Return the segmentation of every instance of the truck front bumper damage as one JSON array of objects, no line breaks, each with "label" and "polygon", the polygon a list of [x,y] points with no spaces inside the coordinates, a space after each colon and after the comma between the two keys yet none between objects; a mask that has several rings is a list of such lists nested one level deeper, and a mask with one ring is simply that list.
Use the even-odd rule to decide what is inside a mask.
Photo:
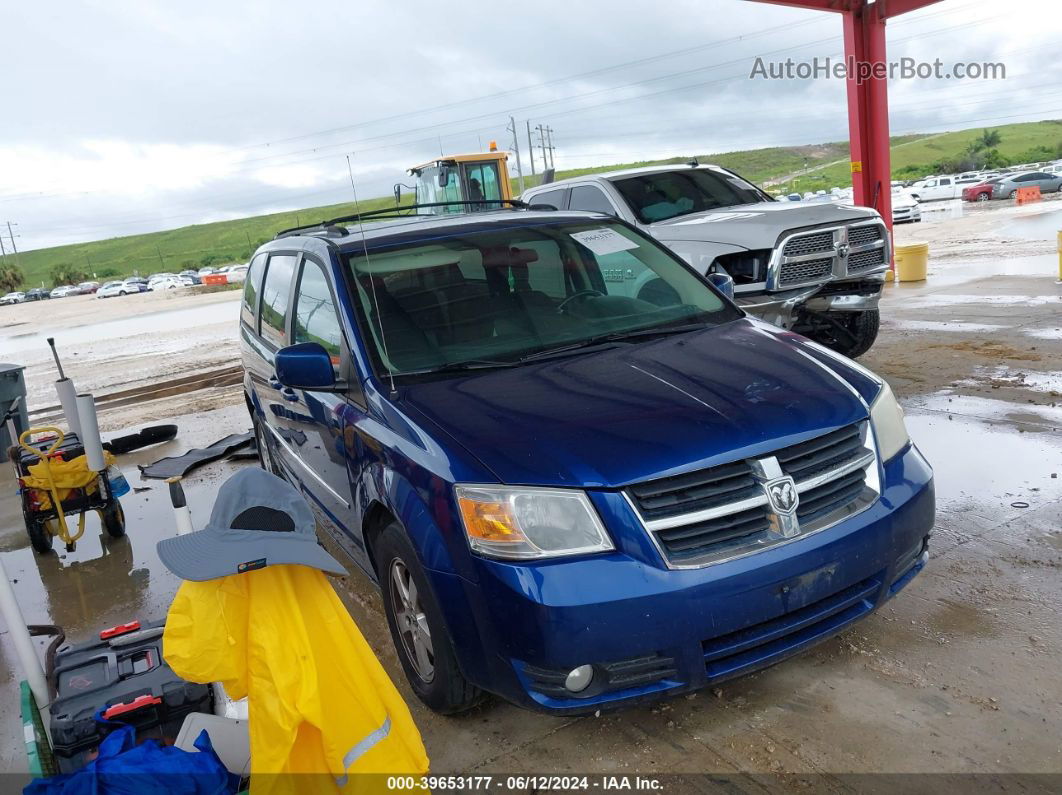
[{"label": "truck front bumper damage", "polygon": [[837,282],[771,293],[739,294],[735,297],[737,304],[751,315],[783,328],[790,329],[797,324],[803,312],[825,313],[830,312],[863,312],[877,309],[881,295],[883,280],[865,279],[859,281]]}]

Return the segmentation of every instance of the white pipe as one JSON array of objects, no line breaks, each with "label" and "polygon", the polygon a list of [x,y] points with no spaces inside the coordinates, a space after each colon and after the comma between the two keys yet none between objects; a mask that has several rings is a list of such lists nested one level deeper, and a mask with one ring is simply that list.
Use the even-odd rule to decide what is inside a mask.
[{"label": "white pipe", "polygon": [[194,529],[192,524],[191,515],[182,486],[180,476],[175,476],[167,479],[170,497],[174,511],[177,536],[193,533]]},{"label": "white pipe", "polygon": [[18,657],[20,665],[38,706],[42,713],[51,701],[42,664],[37,654],[30,634],[2,560],[0,560],[0,608]]},{"label": "white pipe", "polygon": [[67,422],[68,429],[80,438],[82,433],[82,427],[77,407],[75,384],[68,378],[63,378],[55,382],[56,391]]},{"label": "white pipe", "polygon": [[103,472],[106,468],[105,458],[99,431],[93,396],[89,394],[78,394],[77,399],[77,409],[81,422],[81,428],[83,432],[80,438],[84,449],[89,469],[96,472]]}]

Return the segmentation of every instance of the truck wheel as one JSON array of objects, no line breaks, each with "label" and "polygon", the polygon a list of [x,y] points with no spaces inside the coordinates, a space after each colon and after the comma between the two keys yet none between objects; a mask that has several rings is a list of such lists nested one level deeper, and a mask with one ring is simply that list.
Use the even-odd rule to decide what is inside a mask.
[{"label": "truck wheel", "polygon": [[816,316],[827,321],[826,327],[819,327],[815,333],[811,334],[812,338],[829,348],[851,358],[855,358],[867,352],[875,342],[879,329],[880,315],[878,310],[869,310],[862,312],[828,313]]},{"label": "truck wheel", "polygon": [[256,445],[261,467],[268,472],[279,477],[284,478],[283,474],[280,470],[275,461],[273,452],[268,446],[267,439],[267,435],[261,426],[261,422],[257,418],[253,418],[253,427]]},{"label": "truck wheel", "polygon": [[104,528],[109,536],[116,538],[123,537],[126,533],[124,511],[119,500],[115,499],[112,504],[98,512]]},{"label": "truck wheel", "polygon": [[391,522],[383,531],[373,549],[388,623],[394,644],[409,684],[420,699],[434,711],[443,714],[457,714],[471,709],[483,700],[484,693],[468,682],[461,673],[441,611],[410,541],[400,525]]},{"label": "truck wheel", "polygon": [[47,525],[47,521],[31,519],[27,521],[27,530],[33,549],[40,554],[46,554],[52,551],[53,545],[53,537]]}]

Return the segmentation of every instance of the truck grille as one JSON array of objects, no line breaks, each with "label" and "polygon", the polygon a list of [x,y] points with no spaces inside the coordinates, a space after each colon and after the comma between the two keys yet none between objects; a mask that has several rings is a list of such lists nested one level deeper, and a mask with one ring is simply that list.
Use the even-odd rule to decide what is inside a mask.
[{"label": "truck grille", "polygon": [[805,285],[821,284],[833,278],[844,278],[850,273],[866,273],[887,267],[889,256],[888,240],[883,225],[878,222],[862,222],[856,225],[839,226],[793,233],[786,237],[772,262],[773,279],[768,279],[768,289],[782,289]]},{"label": "truck grille", "polygon": [[[702,566],[769,547],[824,528],[867,508],[879,495],[876,455],[866,421],[855,423],[781,449],[760,458],[737,461],[702,470],[630,486],[625,493],[669,565],[676,568]],[[772,485],[791,483],[797,495],[796,505],[783,513],[768,496]]]}]

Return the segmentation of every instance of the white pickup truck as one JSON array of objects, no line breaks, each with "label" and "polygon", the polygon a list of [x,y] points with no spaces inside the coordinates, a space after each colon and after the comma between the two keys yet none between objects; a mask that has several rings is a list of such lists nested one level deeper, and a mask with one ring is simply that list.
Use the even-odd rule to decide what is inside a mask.
[{"label": "white pickup truck", "polygon": [[922,202],[938,200],[960,199],[964,188],[984,181],[981,177],[973,176],[962,177],[949,175],[931,177],[915,182],[908,190],[909,194],[918,201]]},{"label": "white pickup truck", "polygon": [[723,273],[733,278],[736,303],[753,315],[816,340],[852,358],[869,350],[876,338],[879,324],[878,304],[890,258],[890,242],[886,228],[876,210],[829,202],[817,203],[779,202],[740,176],[719,166],[691,164],[633,169],[577,177],[537,186],[522,193],[522,201],[556,208],[602,212],[632,223],[673,250],[703,274]]}]

